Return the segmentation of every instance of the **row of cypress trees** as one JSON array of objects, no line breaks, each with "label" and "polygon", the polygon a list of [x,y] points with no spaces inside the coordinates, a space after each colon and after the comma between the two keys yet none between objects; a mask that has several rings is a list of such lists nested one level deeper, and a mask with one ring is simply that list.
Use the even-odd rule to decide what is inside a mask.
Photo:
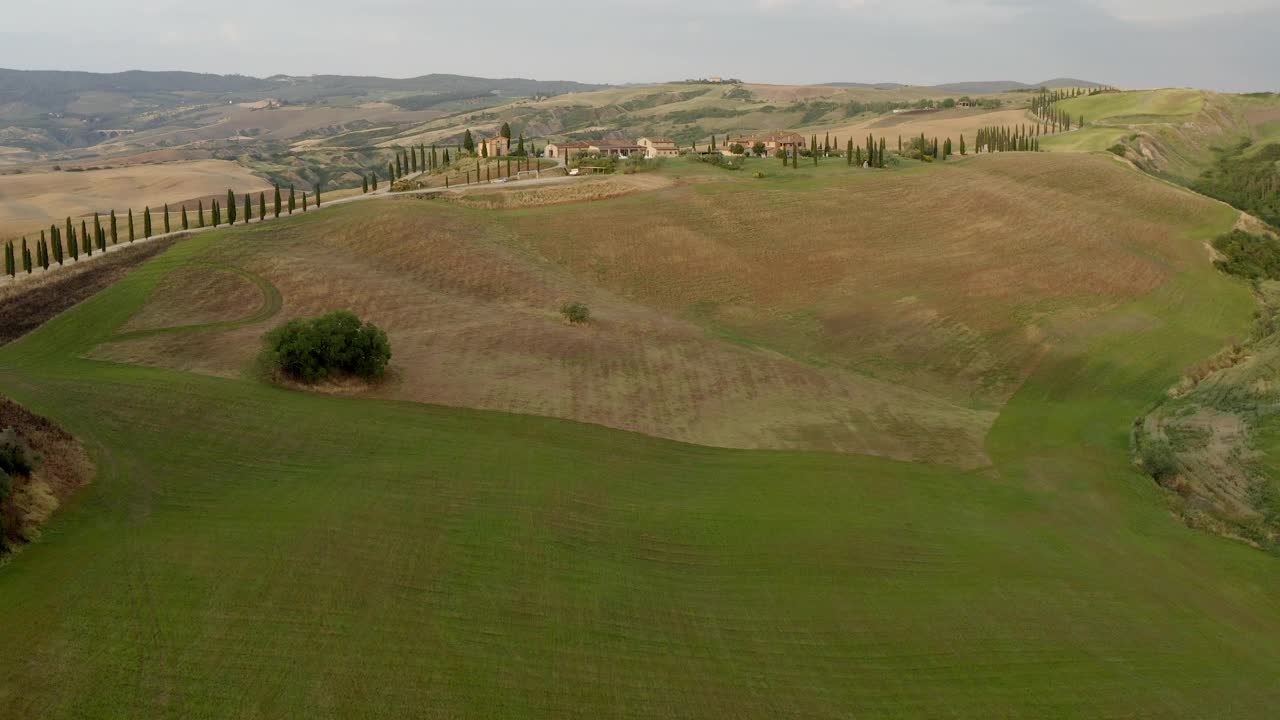
[{"label": "row of cypress trees", "polygon": [[[434,145],[427,147],[424,143],[407,149],[397,149],[392,160],[388,161],[386,176],[392,185],[402,179],[420,173],[432,173],[458,166],[464,149],[460,147],[453,149],[453,155],[449,147],[440,148]],[[514,160],[518,171],[522,166],[527,170],[529,166],[521,135],[520,144],[515,154],[505,156],[506,162],[506,175],[510,176]],[[379,187],[379,174],[372,171],[362,178],[362,193],[376,192]],[[477,182],[484,173],[492,178],[491,168],[483,167],[477,158],[474,174]],[[499,159],[498,178],[503,176],[501,161]],[[466,170],[467,182],[471,182],[471,170]]]},{"label": "row of cypress trees", "polygon": [[[1105,87],[1092,89],[1088,91],[1077,88],[1050,91],[1046,89],[1042,89],[1039,95],[1032,99],[1030,107],[1032,114],[1044,122],[1047,127],[1045,131],[1053,133],[1072,130],[1073,119],[1069,112],[1058,107],[1056,103],[1085,95],[1095,95],[1100,93],[1114,91],[1114,88]],[[1084,115],[1080,115],[1076,121],[1077,129],[1084,128],[1085,120]]]},{"label": "row of cypress trees", "polygon": [[[120,243],[119,226],[115,210],[110,210],[105,226],[100,213],[94,212],[91,229],[87,219],[82,219],[78,231],[70,217],[66,218],[64,226],[51,225],[47,232],[42,230],[33,253],[25,237],[20,239],[20,250],[13,240],[4,245],[4,273],[12,277],[20,271],[30,274],[38,267],[47,270],[52,264],[63,265],[69,259],[78,261],[81,254],[92,256],[95,250],[104,253],[109,245]],[[213,199],[210,210],[211,227],[224,225],[224,210],[226,223],[233,226],[237,219],[237,197],[229,188],[225,207]],[[272,207],[277,218],[283,213],[292,214],[298,206],[295,188],[290,185],[286,204],[279,185],[275,185]],[[152,212],[148,205],[141,214],[142,236],[145,240],[154,234]],[[302,193],[301,206],[304,213],[312,203],[318,208],[321,203],[321,189],[316,185],[314,198],[309,198],[306,192]],[[167,203],[160,214],[164,234],[173,232],[171,207]],[[243,195],[243,222],[247,224],[253,217],[253,198],[249,192]],[[131,244],[137,237],[134,212],[130,208],[127,212],[127,239]],[[266,192],[260,192],[257,199],[259,222],[268,218]],[[204,202],[200,199],[197,203],[195,228],[206,228]],[[185,203],[179,214],[181,230],[193,228]]]},{"label": "row of cypress trees", "polygon": [[975,152],[1040,152],[1039,126],[994,126],[979,129],[975,145]]}]

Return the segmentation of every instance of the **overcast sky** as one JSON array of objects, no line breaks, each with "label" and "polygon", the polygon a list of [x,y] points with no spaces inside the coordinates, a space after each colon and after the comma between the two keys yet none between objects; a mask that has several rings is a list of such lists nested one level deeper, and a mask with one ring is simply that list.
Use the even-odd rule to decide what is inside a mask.
[{"label": "overcast sky", "polygon": [[709,75],[735,76],[749,81],[800,84],[836,81],[929,83],[1006,79],[1034,82],[1058,76],[1072,76],[1129,87],[1194,86],[1225,90],[1280,90],[1280,0],[775,0],[485,0],[481,2],[422,0],[274,0],[270,2],[195,3],[188,0],[0,0],[0,67],[105,71],[174,69],[252,75],[333,73],[409,77],[433,72],[615,83],[657,81]]}]

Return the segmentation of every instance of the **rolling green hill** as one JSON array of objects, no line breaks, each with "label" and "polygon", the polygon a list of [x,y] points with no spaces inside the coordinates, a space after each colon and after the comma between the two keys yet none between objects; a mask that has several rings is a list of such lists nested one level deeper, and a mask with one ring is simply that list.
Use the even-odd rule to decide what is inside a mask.
[{"label": "rolling green hill", "polygon": [[[73,431],[93,452],[100,475],[36,543],[0,570],[0,709],[4,717],[638,717],[1267,718],[1280,702],[1280,568],[1274,555],[1185,526],[1167,511],[1168,495],[1129,463],[1131,426],[1187,369],[1247,329],[1255,303],[1248,287],[1213,270],[1202,243],[1235,223],[1239,213],[1101,158],[1026,154],[889,172],[855,171],[837,163],[789,171],[761,162],[762,179],[681,162],[661,171],[674,185],[592,203],[493,211],[415,200],[392,201],[387,225],[363,215],[379,203],[356,203],[271,224],[209,233],[182,242],[129,277],[0,351],[0,390]],[[575,422],[368,396],[307,393],[266,385],[251,372],[192,371],[91,358],[127,327],[165,327],[151,300],[204,286],[166,278],[226,264],[282,290],[227,316],[238,328],[185,328],[208,308],[193,305],[164,332],[181,346],[232,331],[252,353],[265,312],[280,320],[351,284],[371,316],[432,319],[421,349],[392,357],[405,369],[447,348],[441,327],[471,325],[485,348],[484,324],[503,311],[524,318],[507,340],[565,354],[544,364],[606,372],[585,362],[587,339],[543,344],[559,291],[594,292],[598,318],[578,336],[605,336],[634,322],[631,341],[655,354],[679,335],[643,309],[675,310],[703,287],[751,311],[722,306],[715,326],[742,331],[763,315],[773,323],[714,343],[772,351],[809,347],[844,356],[882,321],[856,311],[838,319],[823,313],[874,292],[881,302],[942,300],[946,283],[990,293],[1012,284],[1038,294],[1000,320],[1008,334],[963,337],[924,322],[917,331],[999,352],[1035,329],[1052,331],[1038,359],[1000,405],[983,444],[989,462],[975,469],[839,453],[715,449]],[[902,261],[859,277],[855,251],[875,238],[855,232],[872,208],[894,226]],[[635,267],[650,242],[637,215],[675,206],[664,226],[684,261]],[[951,194],[988,210],[950,237],[919,203]],[[1121,206],[1134,214],[1125,229],[1083,238],[1063,222]],[[680,233],[683,212],[728,207],[708,223],[741,228],[741,237]],[[809,269],[813,283],[768,284],[766,267]],[[801,230],[756,245],[748,229],[771,221]],[[931,260],[959,271],[935,275],[932,290],[908,269]],[[825,301],[806,316],[769,315],[807,297]],[[1026,211],[1029,232],[1007,232],[999,221]],[[1134,293],[1110,283],[1112,274],[1146,278]],[[968,249],[962,237],[1007,238],[1008,243]],[[1032,212],[1049,203],[1056,221],[1037,227]],[[850,272],[842,284],[804,256]],[[752,219],[752,202],[790,210]],[[846,347],[810,333],[850,332]],[[826,246],[818,227],[850,240]],[[741,373],[732,382],[746,387],[764,374]]]}]

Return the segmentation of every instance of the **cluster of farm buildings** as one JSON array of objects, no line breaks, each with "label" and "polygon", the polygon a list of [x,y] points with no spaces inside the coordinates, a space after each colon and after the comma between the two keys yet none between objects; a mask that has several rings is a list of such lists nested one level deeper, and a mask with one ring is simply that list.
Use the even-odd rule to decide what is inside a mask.
[{"label": "cluster of farm buildings", "polygon": [[[633,142],[614,140],[597,140],[552,142],[545,145],[545,157],[570,159],[574,155],[588,155],[601,157],[622,158],[642,157],[649,159],[679,156],[683,151],[672,138],[651,136],[640,138]],[[773,131],[765,133],[726,138],[722,146],[714,151],[727,153],[735,145],[740,145],[746,154],[754,154],[757,147],[762,147],[764,155],[771,156],[780,151],[790,152],[805,147],[805,139],[800,134],[784,131]],[[511,150],[511,139],[497,135],[491,137],[478,135],[475,140],[476,153],[490,157],[507,156]]]}]

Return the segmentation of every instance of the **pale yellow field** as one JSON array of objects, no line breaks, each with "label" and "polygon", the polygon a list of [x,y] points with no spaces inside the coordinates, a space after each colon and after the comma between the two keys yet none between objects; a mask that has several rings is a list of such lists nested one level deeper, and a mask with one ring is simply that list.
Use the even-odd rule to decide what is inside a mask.
[{"label": "pale yellow field", "polygon": [[145,206],[155,207],[223,194],[229,188],[239,193],[260,191],[269,187],[268,183],[234,162],[218,160],[195,161],[133,166],[82,172],[47,172],[0,176],[0,238],[8,238],[24,233],[36,232],[54,222],[95,212],[124,211],[129,208],[140,210]]},{"label": "pale yellow field", "polygon": [[971,142],[979,128],[994,126],[1011,126],[1021,124],[1030,124],[1034,121],[1023,108],[991,111],[979,110],[947,110],[930,113],[891,115],[863,118],[845,125],[808,127],[795,131],[807,136],[816,133],[822,135],[828,132],[842,141],[851,136],[857,144],[869,133],[886,139],[890,147],[896,147],[896,137],[901,136],[905,139],[919,136],[923,133],[929,139],[937,138],[941,140],[951,137],[957,144],[962,134]]}]

